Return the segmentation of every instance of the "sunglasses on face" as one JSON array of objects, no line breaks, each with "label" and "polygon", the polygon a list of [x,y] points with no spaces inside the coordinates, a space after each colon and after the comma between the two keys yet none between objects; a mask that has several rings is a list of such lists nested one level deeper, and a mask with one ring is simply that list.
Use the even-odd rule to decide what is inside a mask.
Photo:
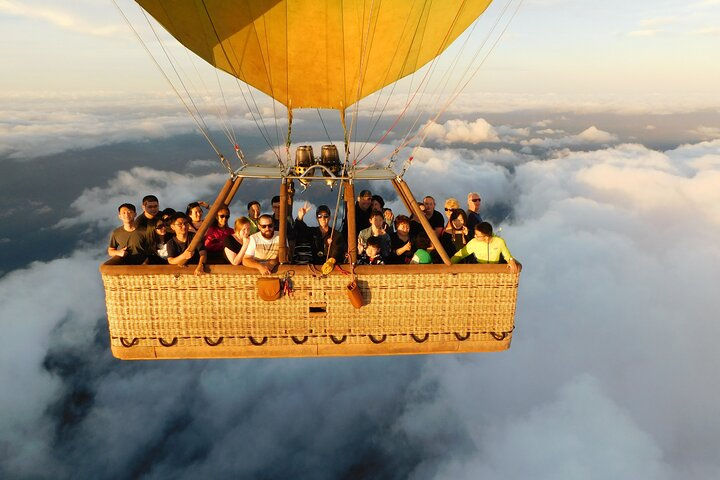
[{"label": "sunglasses on face", "polygon": [[258,227],[263,229],[268,228],[273,228],[273,224],[259,224]]},{"label": "sunglasses on face", "polygon": [[473,199],[470,201],[475,202],[479,202],[482,200],[478,198],[479,199]]},{"label": "sunglasses on face", "polygon": [[316,218],[328,219],[329,217],[329,215],[324,214],[320,214],[316,216],[318,217]]},{"label": "sunglasses on face", "polygon": [[229,218],[229,215],[218,215],[218,218],[222,218],[225,219]]}]

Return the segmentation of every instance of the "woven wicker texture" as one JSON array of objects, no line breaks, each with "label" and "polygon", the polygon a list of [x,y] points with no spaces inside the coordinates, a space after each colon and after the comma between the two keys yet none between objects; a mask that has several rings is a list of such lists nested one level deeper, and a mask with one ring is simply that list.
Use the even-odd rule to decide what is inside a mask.
[{"label": "woven wicker texture", "polygon": [[[357,278],[365,303],[361,309],[354,309],[345,293],[350,276],[335,274],[325,277],[313,276],[307,267],[290,268],[292,293],[272,303],[257,298],[255,272],[244,269],[215,268],[211,274],[201,276],[173,273],[144,273],[141,266],[128,273],[102,268],[112,349],[118,358],[255,357],[338,355],[376,355],[406,353],[432,353],[466,351],[494,351],[508,348],[512,335],[519,274],[491,272],[466,271],[456,265],[451,273],[445,273],[436,268],[420,274],[416,268],[398,274],[398,268],[372,267],[371,274],[359,274]],[[145,271],[156,272],[163,270],[156,267]]]}]

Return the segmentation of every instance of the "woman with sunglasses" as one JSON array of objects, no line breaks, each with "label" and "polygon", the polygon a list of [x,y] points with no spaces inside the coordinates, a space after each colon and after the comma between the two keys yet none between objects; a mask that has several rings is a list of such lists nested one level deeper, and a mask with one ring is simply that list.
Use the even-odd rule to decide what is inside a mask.
[{"label": "woman with sunglasses", "polygon": [[213,264],[222,263],[227,263],[227,258],[224,253],[224,243],[225,239],[233,234],[234,230],[228,226],[230,216],[230,212],[228,206],[222,206],[218,211],[212,225],[208,229],[204,238],[204,244],[208,254],[208,261]]},{"label": "woman with sunglasses", "polygon": [[175,234],[171,232],[166,223],[162,218],[156,218],[154,229],[150,235],[150,240],[152,247],[153,254],[149,258],[149,264],[167,264],[168,252],[168,244]]}]

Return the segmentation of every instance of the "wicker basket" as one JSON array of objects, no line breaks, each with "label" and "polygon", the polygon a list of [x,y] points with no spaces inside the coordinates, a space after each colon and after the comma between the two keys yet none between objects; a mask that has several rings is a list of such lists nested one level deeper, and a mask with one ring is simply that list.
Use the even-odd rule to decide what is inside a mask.
[{"label": "wicker basket", "polygon": [[307,266],[281,266],[277,276],[290,278],[291,292],[272,302],[260,300],[256,290],[257,271],[243,267],[213,265],[208,267],[209,275],[193,276],[193,269],[173,266],[104,266],[100,267],[105,289],[112,353],[119,359],[339,356],[348,355],[380,355],[498,351],[509,348],[513,331],[519,274],[509,274],[506,265],[458,265],[366,266],[355,269],[365,306],[354,309],[345,292],[352,277],[337,270],[327,277],[318,276]]}]

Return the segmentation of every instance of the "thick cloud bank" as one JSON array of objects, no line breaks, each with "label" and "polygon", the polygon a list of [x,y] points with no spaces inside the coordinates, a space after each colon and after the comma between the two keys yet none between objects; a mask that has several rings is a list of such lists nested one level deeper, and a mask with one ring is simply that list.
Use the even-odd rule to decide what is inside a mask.
[{"label": "thick cloud bank", "polygon": [[[5,333],[2,337],[0,452],[0,475],[4,478],[226,478],[372,478],[707,479],[720,477],[716,446],[720,437],[720,421],[714,413],[720,398],[715,369],[720,357],[713,342],[719,336],[717,287],[720,283],[720,139],[657,152],[635,143],[587,150],[578,145],[545,151],[541,157],[502,149],[425,149],[419,152],[407,179],[418,195],[433,194],[439,201],[475,190],[482,193],[484,207],[500,221],[500,204],[511,210],[501,223],[511,251],[524,262],[513,345],[509,352],[460,356],[120,363],[110,357],[96,259],[84,252],[9,274],[0,280],[0,316]],[[98,207],[105,207],[108,220],[122,195],[139,195],[144,188],[162,187],[154,171],[148,169],[131,172],[141,187],[89,188],[78,201],[79,218],[65,221],[106,226]],[[195,177],[198,188],[209,188],[217,178]]]}]

